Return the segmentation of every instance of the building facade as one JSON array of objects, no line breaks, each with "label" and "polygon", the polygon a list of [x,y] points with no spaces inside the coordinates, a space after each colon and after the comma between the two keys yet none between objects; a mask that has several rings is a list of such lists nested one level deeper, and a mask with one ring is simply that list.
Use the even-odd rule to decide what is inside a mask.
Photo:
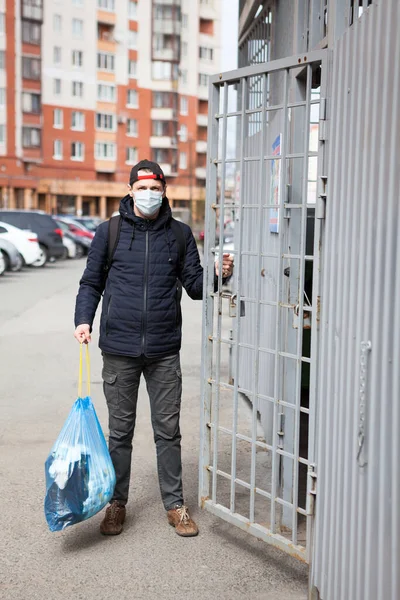
[{"label": "building facade", "polygon": [[44,0],[0,1],[0,206],[8,208],[39,208],[51,213],[97,214],[105,218],[114,211],[125,192],[131,166],[141,159],[147,158],[161,163],[169,183],[168,195],[174,208],[193,213],[194,220],[201,218],[204,212],[208,95],[208,76],[218,70],[220,59],[220,0],[95,0],[72,0],[68,2]]}]

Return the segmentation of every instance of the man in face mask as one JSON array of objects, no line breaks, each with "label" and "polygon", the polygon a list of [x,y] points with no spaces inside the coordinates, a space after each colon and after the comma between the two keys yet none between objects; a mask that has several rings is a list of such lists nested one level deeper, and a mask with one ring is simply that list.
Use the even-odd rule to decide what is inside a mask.
[{"label": "man in face mask", "polygon": [[[198,529],[184,503],[182,483],[181,440],[179,424],[182,384],[179,352],[181,345],[181,314],[180,305],[181,283],[191,299],[202,299],[203,273],[195,240],[188,224],[179,223],[185,242],[185,256],[182,264],[180,244],[171,226],[171,211],[166,194],[166,183],[164,173],[158,164],[145,160],[132,167],[128,195],[120,202],[120,230],[113,252],[112,264],[108,264],[109,222],[100,225],[93,240],[77,297],[75,313],[75,337],[81,343],[90,343],[92,325],[98,304],[103,293],[99,346],[103,356],[103,387],[109,411],[109,448],[116,474],[116,485],[113,497],[99,529],[105,535],[116,535],[122,532],[126,511],[130,479],[132,442],[135,424],[138,391],[141,374],[145,378],[150,401],[160,488],[168,520],[178,534],[185,537],[198,535]],[[233,261],[230,255],[224,255],[222,269],[224,280],[232,274]],[[216,277],[220,267],[216,262]]]}]

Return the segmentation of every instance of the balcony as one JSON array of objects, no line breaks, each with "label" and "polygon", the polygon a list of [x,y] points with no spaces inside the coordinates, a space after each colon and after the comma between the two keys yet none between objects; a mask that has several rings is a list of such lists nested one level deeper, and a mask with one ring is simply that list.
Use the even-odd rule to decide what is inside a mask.
[{"label": "balcony", "polygon": [[201,179],[204,180],[206,179],[206,168],[204,167],[197,167],[195,170],[195,174],[197,179]]},{"label": "balcony", "polygon": [[157,20],[159,19],[153,21],[153,34],[175,35],[179,35],[180,29],[180,24],[178,21],[170,20]]},{"label": "balcony", "polygon": [[177,139],[169,136],[151,136],[150,139],[150,148],[163,149],[176,148],[177,146]]},{"label": "balcony", "polygon": [[199,85],[198,87],[198,91],[197,95],[199,100],[208,100],[209,98],[209,90],[208,85]]},{"label": "balcony", "polygon": [[100,9],[98,9],[97,12],[97,22],[101,24],[111,25],[115,25],[117,20],[116,13]]},{"label": "balcony", "polygon": [[177,113],[175,109],[169,108],[152,108],[151,111],[151,119],[154,120],[170,121],[177,120]]},{"label": "balcony", "polygon": [[207,153],[207,141],[200,140],[196,142],[196,152],[199,153],[203,153],[201,154]]},{"label": "balcony", "polygon": [[173,62],[177,62],[179,59],[178,52],[175,50],[171,48],[166,48],[162,49],[153,49],[153,60],[155,60],[160,61],[160,60]]},{"label": "balcony", "polygon": [[207,127],[208,125],[208,115],[206,114],[197,114],[197,125],[203,127]]}]

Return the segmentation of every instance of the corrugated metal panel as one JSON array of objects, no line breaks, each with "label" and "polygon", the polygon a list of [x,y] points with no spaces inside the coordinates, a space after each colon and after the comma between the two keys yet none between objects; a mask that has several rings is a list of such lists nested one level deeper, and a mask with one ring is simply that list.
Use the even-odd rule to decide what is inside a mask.
[{"label": "corrugated metal panel", "polygon": [[[400,293],[400,251],[399,208],[400,136],[399,45],[400,5],[398,0],[380,0],[371,5],[346,33],[334,49],[327,211],[322,307],[318,433],[319,437],[317,468],[317,508],[312,580],[323,600],[397,600],[400,594],[399,507],[400,463],[399,459],[400,399],[400,313],[397,304]],[[371,351],[362,352],[362,342],[371,341]],[[365,421],[365,440],[362,434]]]}]

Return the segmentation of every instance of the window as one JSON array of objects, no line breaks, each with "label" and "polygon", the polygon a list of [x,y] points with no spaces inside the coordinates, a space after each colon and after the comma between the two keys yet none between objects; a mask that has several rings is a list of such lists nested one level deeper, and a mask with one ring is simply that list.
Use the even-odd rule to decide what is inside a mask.
[{"label": "window", "polygon": [[128,33],[128,47],[131,49],[136,49],[137,47],[137,31],[129,30]]},{"label": "window", "polygon": [[41,111],[41,98],[40,94],[36,93],[26,92],[22,92],[22,109],[24,113],[30,113],[39,114]]},{"label": "window", "polygon": [[62,160],[63,156],[63,145],[61,140],[56,140],[54,141],[53,150],[53,159],[58,160]]},{"label": "window", "polygon": [[83,6],[83,0],[72,0],[72,3],[74,6],[81,7]]},{"label": "window", "polygon": [[204,47],[200,46],[199,49],[199,58],[212,61],[213,59],[213,49],[211,48]]},{"label": "window", "polygon": [[116,146],[114,143],[102,142],[97,142],[95,145],[95,158],[98,160],[115,160],[116,154]]},{"label": "window", "polygon": [[84,144],[81,142],[73,142],[71,145],[71,160],[79,161],[83,161],[84,159]]},{"label": "window", "polygon": [[85,117],[84,113],[78,111],[74,111],[72,112],[71,123],[71,129],[73,130],[80,131],[84,131],[85,129]]},{"label": "window", "polygon": [[6,102],[6,92],[5,88],[0,88],[0,106],[5,106]]},{"label": "window", "polygon": [[54,64],[60,64],[61,62],[61,47],[57,47],[56,45],[53,49],[53,60]]},{"label": "window", "polygon": [[136,164],[138,161],[138,153],[137,148],[129,148],[129,146],[126,150],[126,163],[129,164]]},{"label": "window", "polygon": [[138,108],[138,94],[137,90],[128,90],[127,99],[127,105],[133,107]]},{"label": "window", "polygon": [[36,45],[40,45],[41,41],[41,28],[39,24],[33,22],[27,21],[22,21],[22,40],[24,43],[28,43]]},{"label": "window", "polygon": [[111,11],[115,11],[115,0],[98,0],[98,8],[104,10]]},{"label": "window", "polygon": [[62,16],[58,14],[54,14],[53,17],[53,31],[57,32],[61,32],[62,28]]},{"label": "window", "polygon": [[186,14],[182,14],[182,28],[188,28],[188,15]]},{"label": "window", "polygon": [[3,35],[5,32],[5,14],[1,12],[0,15],[0,35]]},{"label": "window", "polygon": [[56,79],[53,80],[53,90],[55,95],[60,95],[61,93],[61,79],[56,78]]},{"label": "window", "polygon": [[115,57],[113,54],[103,53],[98,53],[97,58],[97,63],[98,69],[109,71],[114,71],[115,69]]},{"label": "window", "polygon": [[5,125],[3,124],[1,125],[0,126],[0,143],[4,144],[5,142]]},{"label": "window", "polygon": [[41,141],[41,133],[40,129],[32,127],[22,127],[22,141],[23,147],[40,147]]},{"label": "window", "polygon": [[128,119],[127,122],[127,134],[128,136],[137,137],[138,135],[138,121],[135,119]]},{"label": "window", "polygon": [[188,115],[188,98],[184,96],[181,96],[180,99],[180,114],[183,115]]},{"label": "window", "polygon": [[96,128],[100,130],[113,131],[115,130],[115,114],[97,113],[96,116]]},{"label": "window", "polygon": [[179,168],[183,170],[186,169],[187,169],[187,154],[184,152],[180,152],[179,161]]},{"label": "window", "polygon": [[54,109],[53,112],[53,127],[59,129],[63,128],[63,111],[60,109]]},{"label": "window", "polygon": [[169,92],[153,92],[153,107],[156,108],[170,108],[172,107],[171,96]]},{"label": "window", "polygon": [[153,149],[153,155],[152,159],[153,161],[158,163],[159,164],[165,163],[169,163],[168,156],[168,151],[164,149]]},{"label": "window", "polygon": [[[40,59],[28,57],[22,57],[22,72],[23,78],[35,80],[40,80],[41,76],[41,63]],[[0,68],[5,68],[2,65],[2,61],[0,59]],[[4,61],[4,52],[2,52],[3,58]]]},{"label": "window", "polygon": [[84,86],[83,82],[79,82],[73,81],[72,84],[72,95],[76,97],[83,97],[84,87]]},{"label": "window", "polygon": [[188,138],[188,129],[186,125],[181,125],[179,132],[180,140],[182,142],[187,142]]},{"label": "window", "polygon": [[182,57],[184,58],[188,56],[188,42],[182,42],[181,53]]},{"label": "window", "polygon": [[72,33],[73,37],[79,39],[83,38],[83,20],[74,18],[72,20]]},{"label": "window", "polygon": [[22,17],[24,18],[41,21],[43,20],[43,0],[23,0],[22,5]]},{"label": "window", "polygon": [[187,70],[181,70],[180,75],[180,80],[181,84],[187,84]]},{"label": "window", "polygon": [[103,83],[99,83],[97,86],[97,96],[98,100],[105,102],[116,102],[116,89],[114,85],[110,84]]},{"label": "window", "polygon": [[207,74],[199,73],[198,81],[200,86],[208,86],[208,80],[209,76]]},{"label": "window", "polygon": [[134,78],[138,77],[137,76],[137,61],[135,60],[131,60],[130,58],[129,63],[129,77]]},{"label": "window", "polygon": [[79,50],[73,50],[72,53],[72,63],[74,67],[82,67],[83,65],[83,52]]},{"label": "window", "polygon": [[130,0],[129,3],[129,18],[132,19],[137,19],[137,2],[132,0]]},{"label": "window", "polygon": [[152,66],[152,75],[153,79],[162,80],[168,80],[177,79],[178,75],[178,65],[169,62],[161,61],[153,61]]},{"label": "window", "polygon": [[169,125],[169,121],[164,121],[154,120],[152,124],[152,128],[153,136],[160,137],[164,136],[168,136]]}]

